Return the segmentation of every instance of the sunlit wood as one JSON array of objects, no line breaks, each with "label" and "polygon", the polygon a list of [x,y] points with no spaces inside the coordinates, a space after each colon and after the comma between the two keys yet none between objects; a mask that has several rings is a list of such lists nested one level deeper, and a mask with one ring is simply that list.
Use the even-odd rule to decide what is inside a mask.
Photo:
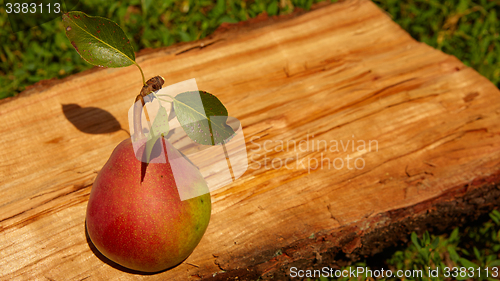
[{"label": "sunlit wood", "polygon": [[199,89],[215,94],[226,106],[230,115],[241,120],[247,146],[249,169],[237,181],[212,193],[213,213],[207,232],[193,254],[179,267],[154,275],[141,275],[113,267],[92,251],[85,235],[84,222],[87,202],[94,178],[118,143],[128,137],[128,110],[142,87],[140,72],[133,66],[122,69],[95,69],[61,80],[39,84],[16,98],[0,102],[0,280],[190,280],[239,276],[240,280],[275,277],[277,281],[285,276],[291,265],[314,268],[324,265],[334,265],[339,257],[370,254],[379,251],[413,231],[428,227],[443,227],[460,222],[462,214],[479,214],[498,202],[499,190],[494,187],[500,182],[500,92],[493,84],[457,59],[414,40],[370,1],[360,0],[316,7],[313,11],[275,19],[260,18],[251,22],[222,28],[214,35],[201,41],[145,52],[137,58],[147,78],[159,75],[165,78],[165,86],[196,77]]}]

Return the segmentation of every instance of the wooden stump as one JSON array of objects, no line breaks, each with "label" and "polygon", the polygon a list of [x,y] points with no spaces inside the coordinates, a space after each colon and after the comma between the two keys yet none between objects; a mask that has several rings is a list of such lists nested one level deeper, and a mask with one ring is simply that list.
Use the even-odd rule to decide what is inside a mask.
[{"label": "wooden stump", "polygon": [[207,232],[193,254],[182,264],[168,271],[152,275],[140,275],[110,263],[87,242],[84,225],[86,205],[94,178],[118,143],[128,137],[128,110],[142,86],[139,71],[134,67],[119,69],[95,69],[61,80],[41,83],[17,97],[0,102],[0,160],[0,280],[116,280],[139,279],[164,280],[228,279],[287,278],[289,267],[314,268],[334,264],[341,259],[373,254],[403,238],[411,231],[433,228],[443,229],[486,212],[499,203],[500,161],[500,92],[493,84],[455,58],[414,40],[369,0],[353,1],[321,5],[307,13],[301,12],[282,18],[263,18],[222,28],[214,35],[201,41],[145,52],[137,58],[148,78],[158,74],[166,78],[166,85],[195,78],[200,89],[213,93],[227,106],[230,115],[241,120],[246,141],[249,163],[249,170],[234,183],[212,193],[213,213]]}]

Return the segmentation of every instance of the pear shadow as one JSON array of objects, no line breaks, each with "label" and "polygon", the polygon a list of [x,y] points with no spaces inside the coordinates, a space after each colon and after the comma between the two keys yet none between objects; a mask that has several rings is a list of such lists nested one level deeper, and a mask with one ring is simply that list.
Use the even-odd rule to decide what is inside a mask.
[{"label": "pear shadow", "polygon": [[[173,267],[160,271],[156,272],[147,272],[139,271],[127,268],[111,260],[103,255],[96,247],[91,240],[88,233],[86,225],[86,220],[85,222],[85,234],[87,243],[89,247],[96,257],[98,258],[103,262],[107,264],[115,269],[131,274],[140,275],[155,275],[169,270],[177,266],[179,266],[177,265]],[[179,264],[179,265],[182,264],[182,262]]]},{"label": "pear shadow", "polygon": [[63,112],[67,120],[71,123],[80,131],[84,133],[91,134],[103,134],[115,132],[122,130],[126,132],[130,136],[129,132],[121,127],[121,125],[115,117],[107,111],[99,108],[93,107],[85,107],[83,108],[77,104],[61,104]]}]

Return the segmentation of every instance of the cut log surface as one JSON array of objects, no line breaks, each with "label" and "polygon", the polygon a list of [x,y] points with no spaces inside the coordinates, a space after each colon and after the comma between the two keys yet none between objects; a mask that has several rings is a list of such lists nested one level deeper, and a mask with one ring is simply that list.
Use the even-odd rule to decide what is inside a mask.
[{"label": "cut log surface", "polygon": [[0,102],[0,280],[169,280],[226,279],[252,280],[273,278],[277,280],[288,278],[290,266],[306,269],[338,264],[339,260],[374,254],[406,237],[409,232],[450,227],[483,214],[499,203],[500,161],[500,92],[492,83],[458,60],[413,39],[370,1],[360,0],[317,6],[310,12],[298,12],[283,18],[264,18],[221,28],[213,35],[200,41],[144,52],[137,59],[147,78],[159,75],[165,77],[167,85],[195,78],[199,89],[215,94],[226,106],[230,115],[241,120],[247,146],[249,168],[238,180],[211,193],[213,210],[209,227],[199,245],[184,263],[168,271],[146,275],[124,269],[108,261],[87,241],[84,223],[87,203],[94,179],[117,144],[128,137],[128,110],[142,86],[138,68],[104,69],[97,68],[64,79],[38,84],[17,97]]}]

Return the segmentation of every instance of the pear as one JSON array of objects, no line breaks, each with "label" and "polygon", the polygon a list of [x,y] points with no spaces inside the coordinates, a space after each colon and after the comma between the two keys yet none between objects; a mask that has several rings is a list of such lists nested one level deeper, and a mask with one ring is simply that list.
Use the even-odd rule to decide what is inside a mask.
[{"label": "pear", "polygon": [[211,213],[211,201],[209,192],[181,202],[169,160],[175,158],[176,171],[181,171],[182,182],[188,183],[198,190],[208,190],[207,184],[198,169],[166,140],[162,136],[155,144],[151,157],[158,157],[158,147],[163,147],[168,156],[166,163],[144,163],[137,159],[144,159],[144,145],[135,153],[130,138],[123,141],[115,148],[107,162],[97,176],[91,191],[86,214],[86,226],[89,237],[98,250],[109,259],[125,267],[142,272],[158,272],[179,264],[189,256],[200,241],[208,225]]}]

